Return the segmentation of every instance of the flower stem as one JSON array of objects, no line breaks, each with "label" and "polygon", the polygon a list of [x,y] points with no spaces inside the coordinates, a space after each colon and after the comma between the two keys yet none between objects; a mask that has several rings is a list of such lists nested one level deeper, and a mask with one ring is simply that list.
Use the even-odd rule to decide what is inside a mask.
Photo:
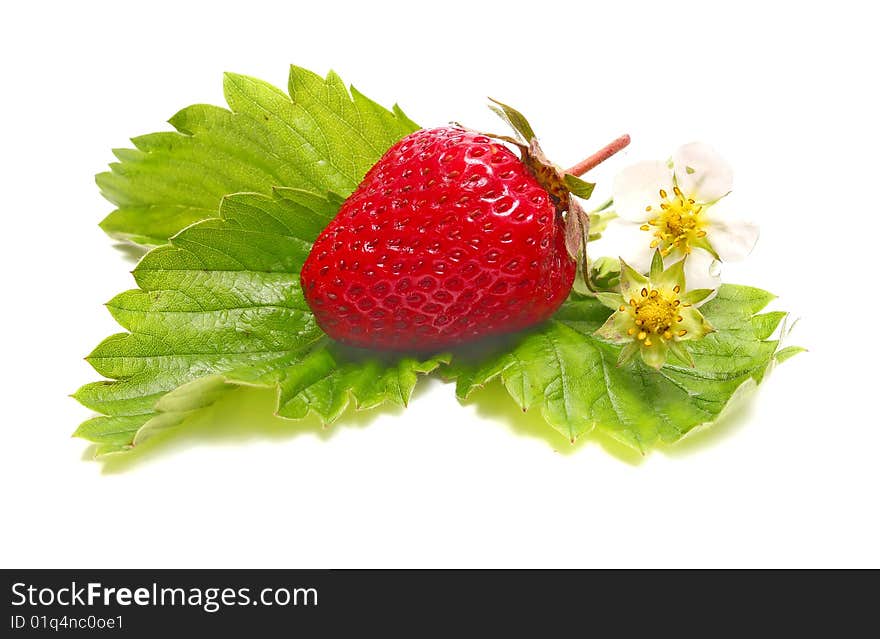
[{"label": "flower stem", "polygon": [[627,146],[630,142],[630,135],[624,134],[608,144],[597,152],[575,165],[564,172],[579,177],[600,164]]}]

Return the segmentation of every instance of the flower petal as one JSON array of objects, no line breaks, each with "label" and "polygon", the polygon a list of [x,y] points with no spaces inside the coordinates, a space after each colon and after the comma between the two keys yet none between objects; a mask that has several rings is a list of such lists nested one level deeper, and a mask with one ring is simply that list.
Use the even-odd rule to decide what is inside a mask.
[{"label": "flower petal", "polygon": [[648,205],[657,210],[661,201],[659,190],[664,189],[671,194],[673,184],[671,171],[663,162],[655,161],[647,161],[632,165],[619,172],[615,178],[612,189],[612,193],[615,211],[620,218],[634,222],[645,222],[654,216],[645,210]]},{"label": "flower petal", "polygon": [[688,259],[675,261],[671,263],[667,262],[669,265],[663,272],[656,277],[652,279],[652,283],[657,287],[668,290],[672,290],[675,286],[679,286],[681,290],[684,290],[686,284],[685,281],[684,266]]},{"label": "flower petal", "polygon": [[[676,323],[674,330],[675,335],[674,339],[680,341],[684,341],[701,338],[714,330],[699,311],[692,307],[680,309],[681,322]],[[678,335],[683,330],[687,332],[683,335]]]},{"label": "flower petal", "polygon": [[640,347],[638,341],[631,341],[621,349],[617,362],[618,367],[626,365],[639,351]]},{"label": "flower petal", "polygon": [[600,328],[595,331],[596,335],[610,342],[619,344],[633,341],[633,338],[627,334],[628,329],[634,326],[632,316],[627,312],[615,311]]},{"label": "flower petal", "polygon": [[667,344],[669,351],[679,359],[693,369],[696,366],[692,356],[678,341],[670,340]]},{"label": "flower petal", "polygon": [[597,300],[606,307],[616,310],[624,303],[624,299],[622,295],[618,293],[608,292],[597,292],[595,295]]},{"label": "flower petal", "polygon": [[683,302],[692,304],[693,306],[698,307],[717,292],[712,289],[691,289],[680,298]]},{"label": "flower petal", "polygon": [[705,214],[708,223],[707,238],[721,259],[726,262],[743,260],[752,251],[759,237],[759,228],[757,224],[731,212],[727,206],[717,204],[707,209]]},{"label": "flower petal", "polygon": [[684,271],[685,277],[685,290],[698,289],[717,289],[721,282],[720,274],[720,270],[715,260],[710,254],[703,250],[695,249],[688,256],[685,261]]},{"label": "flower petal", "polygon": [[702,143],[695,142],[683,146],[676,150],[672,157],[676,181],[679,187],[684,194],[702,203],[714,202],[728,193],[732,189],[733,174],[732,169],[722,157],[711,147]]},{"label": "flower petal", "polygon": [[639,273],[647,273],[655,250],[649,247],[654,237],[650,232],[640,230],[640,224],[616,219],[611,222],[596,249],[592,243],[590,248],[594,250],[594,254],[619,255]]},{"label": "flower petal", "polygon": [[622,259],[621,260],[620,290],[624,300],[628,300],[639,297],[641,290],[647,286],[649,281],[647,277],[638,272]]},{"label": "flower petal", "polygon": [[648,365],[656,369],[660,369],[665,362],[667,357],[668,349],[666,342],[658,337],[651,341],[651,346],[646,346],[643,341],[640,350],[640,354],[643,361]]}]

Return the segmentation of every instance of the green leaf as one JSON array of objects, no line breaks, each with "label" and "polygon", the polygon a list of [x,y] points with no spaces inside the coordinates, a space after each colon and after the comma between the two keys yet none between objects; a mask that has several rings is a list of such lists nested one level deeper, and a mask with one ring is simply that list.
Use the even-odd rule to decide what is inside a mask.
[{"label": "green leaf", "polygon": [[780,349],[775,355],[775,359],[777,363],[781,363],[802,352],[807,352],[807,349],[799,346],[791,346]]},{"label": "green leaf", "polygon": [[393,143],[418,128],[397,106],[388,111],[352,88],[350,92],[333,71],[325,78],[293,65],[289,78],[289,95],[266,82],[228,72],[224,78],[224,91],[229,109],[207,105],[193,105],[178,112],[169,121],[176,131],[149,134],[132,139],[135,148],[114,150],[118,161],[96,177],[101,193],[118,208],[104,219],[100,226],[112,237],[148,245],[162,245],[174,234],[193,223],[216,216],[221,197],[234,192],[255,192],[267,194],[276,186],[304,189],[317,193],[333,192],[347,197],[368,170]]},{"label": "green leaf", "polygon": [[[144,244],[164,244],[148,253],[133,271],[138,288],[116,296],[106,306],[125,331],[108,337],[87,358],[104,379],[81,387],[74,397],[101,414],[83,423],[75,434],[96,443],[98,455],[131,449],[157,432],[174,428],[237,388],[256,386],[276,389],[276,414],[293,420],[313,415],[328,423],[338,419],[351,404],[361,408],[408,403],[418,377],[444,367],[463,399],[476,387],[498,379],[522,408],[537,407],[551,426],[572,440],[595,427],[640,450],[678,439],[695,427],[716,420],[734,394],[751,381],[760,382],[773,361],[781,362],[804,349],[792,346],[778,351],[773,335],[786,315],[780,312],[759,313],[773,297],[760,289],[726,285],[701,309],[718,331],[675,352],[658,373],[637,360],[618,367],[636,354],[593,337],[610,313],[595,297],[574,294],[551,321],[520,334],[467,346],[453,364],[446,354],[421,357],[368,352],[336,344],[321,332],[299,289],[298,272],[314,240],[364,174],[392,144],[418,127],[397,108],[385,110],[345,84],[332,72],[325,78],[292,66],[289,94],[252,78],[227,73],[223,84],[229,109],[199,104],[179,112],[170,121],[176,131],[134,138],[135,148],[115,150],[119,162],[96,178],[105,196],[118,207],[101,225],[112,236]],[[605,291],[618,287],[619,266],[600,259],[593,266],[594,281]],[[502,104],[498,109],[527,139],[534,136],[522,115]],[[596,234],[614,213],[593,214]],[[624,270],[623,285],[630,286],[641,276]]]},{"label": "green leaf", "polygon": [[575,195],[583,199],[589,199],[595,187],[595,183],[587,182],[571,174],[565,174],[563,178],[565,184],[569,191]]},{"label": "green leaf", "polygon": [[328,423],[336,420],[351,402],[366,409],[388,402],[404,406],[411,395],[418,374],[430,372],[448,358],[442,355],[418,359],[404,356],[384,357],[335,344],[320,331],[300,291],[298,272],[316,236],[336,212],[336,202],[301,190],[277,189],[270,195],[247,193],[224,197],[219,218],[202,221],[173,236],[170,244],[150,251],[133,271],[139,288],[118,295],[106,305],[114,317],[127,332],[107,337],[87,358],[97,372],[110,379],[85,385],[73,396],[84,405],[103,414],[82,424],[75,434],[98,444],[99,454],[129,449],[154,432],[176,426],[239,384],[277,387],[279,416],[299,419],[313,413]]},{"label": "green leaf", "polygon": [[489,99],[493,104],[489,105],[491,110],[495,113],[514,130],[517,135],[527,144],[536,138],[534,131],[525,116],[519,111],[510,106],[489,97]]},{"label": "green leaf", "polygon": [[700,308],[717,331],[702,339],[686,343],[686,360],[693,358],[694,367],[677,356],[657,372],[637,360],[625,366],[617,366],[622,347],[600,341],[592,334],[608,319],[609,311],[595,298],[574,297],[565,303],[553,320],[500,346],[491,353],[472,357],[460,356],[448,371],[456,379],[458,396],[464,401],[476,388],[498,379],[521,409],[537,408],[549,424],[572,442],[595,427],[643,453],[659,443],[673,443],[698,426],[715,421],[738,389],[748,382],[759,382],[773,359],[785,359],[795,346],[776,353],[777,341],[766,339],[784,315],[776,312],[756,315],[774,296],[764,291],[746,286],[722,285],[715,298]]}]

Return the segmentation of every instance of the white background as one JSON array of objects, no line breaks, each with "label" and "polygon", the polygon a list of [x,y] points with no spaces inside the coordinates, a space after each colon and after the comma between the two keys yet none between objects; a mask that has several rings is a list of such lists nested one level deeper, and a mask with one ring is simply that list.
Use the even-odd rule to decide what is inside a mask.
[{"label": "white background", "polygon": [[[5,7],[0,42],[2,77],[2,350],[3,408],[0,447],[0,565],[5,567],[688,566],[879,566],[877,368],[879,333],[876,259],[880,250],[876,20],[853,3],[611,3],[399,3],[264,3],[14,3]],[[97,376],[81,358],[105,336],[118,330],[101,303],[132,285],[132,262],[96,226],[111,209],[92,181],[130,136],[168,128],[163,122],[185,104],[222,102],[221,73],[229,69],[285,85],[288,62],[324,73],[331,68],[382,104],[398,102],[424,126],[456,121],[497,129],[484,97],[496,96],[528,113],[548,152],[560,165],[573,163],[625,130],[634,136],[629,151],[591,174],[603,196],[615,171],[634,160],[666,158],[677,145],[697,139],[713,144],[736,167],[735,202],[762,223],[762,238],[749,261],[725,268],[725,280],[761,286],[781,295],[775,306],[802,318],[792,340],[812,350],[775,370],[752,403],[711,429],[642,459],[590,437],[573,447],[492,391],[461,408],[450,387],[434,381],[422,385],[408,410],[358,415],[322,434],[316,426],[266,419],[267,396],[256,394],[248,407],[230,405],[127,460],[90,461],[87,444],[69,435],[90,413],[66,395]]]}]

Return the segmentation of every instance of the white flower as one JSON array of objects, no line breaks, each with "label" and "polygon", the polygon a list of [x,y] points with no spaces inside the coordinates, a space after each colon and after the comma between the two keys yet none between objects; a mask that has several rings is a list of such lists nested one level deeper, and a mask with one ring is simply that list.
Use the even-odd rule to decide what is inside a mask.
[{"label": "white flower", "polygon": [[686,257],[685,274],[691,288],[715,288],[718,284],[718,266],[716,260],[723,262],[741,260],[750,253],[758,238],[758,226],[744,219],[733,215],[724,203],[732,185],[732,170],[713,148],[700,143],[692,143],[680,147],[672,156],[672,165],[658,161],[641,162],[625,169],[618,174],[613,185],[614,210],[620,218],[616,225],[618,233],[628,233],[631,237],[628,245],[637,247],[629,256],[629,263],[642,272],[647,272],[655,249],[674,260]]}]

